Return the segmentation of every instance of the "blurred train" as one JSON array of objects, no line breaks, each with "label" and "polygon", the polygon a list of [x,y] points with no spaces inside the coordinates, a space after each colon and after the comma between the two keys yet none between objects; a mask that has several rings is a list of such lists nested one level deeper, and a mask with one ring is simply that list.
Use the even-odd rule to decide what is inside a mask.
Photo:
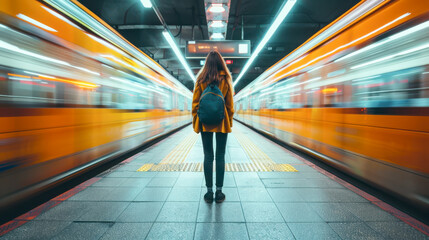
[{"label": "blurred train", "polygon": [[62,180],[66,179],[138,147],[145,143],[191,122],[190,110],[192,93],[158,64],[123,38],[113,29],[76,1],[44,0],[1,0],[0,5],[0,209],[45,189]]},{"label": "blurred train", "polygon": [[274,65],[234,97],[236,112],[235,118],[290,145],[305,151],[346,172],[411,203],[420,209],[429,210],[429,1],[398,0],[394,1],[363,1],[332,23],[320,31],[294,51]]}]

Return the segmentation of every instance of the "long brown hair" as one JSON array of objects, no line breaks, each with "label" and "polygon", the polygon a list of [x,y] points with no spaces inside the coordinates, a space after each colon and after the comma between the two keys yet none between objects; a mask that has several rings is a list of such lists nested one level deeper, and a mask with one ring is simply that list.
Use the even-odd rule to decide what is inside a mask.
[{"label": "long brown hair", "polygon": [[203,67],[197,75],[197,84],[205,83],[209,84],[213,83],[219,85],[221,81],[225,79],[228,83],[232,84],[232,79],[231,75],[221,54],[217,51],[211,51],[207,56]]}]

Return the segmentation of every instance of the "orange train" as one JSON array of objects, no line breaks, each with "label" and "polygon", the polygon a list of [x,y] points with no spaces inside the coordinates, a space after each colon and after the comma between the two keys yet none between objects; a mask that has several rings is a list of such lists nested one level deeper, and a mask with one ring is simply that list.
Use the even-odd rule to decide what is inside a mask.
[{"label": "orange train", "polygon": [[1,0],[0,6],[0,208],[4,208],[67,178],[138,147],[151,140],[191,122],[190,110],[192,93],[158,64],[124,39],[115,31],[76,1]]},{"label": "orange train", "polygon": [[425,211],[429,210],[429,1],[395,0],[397,1],[362,1],[338,19],[320,31],[298,48],[274,65],[236,95],[234,99],[237,110],[236,119],[254,127],[284,142],[314,155],[330,164],[371,184],[410,202]]}]

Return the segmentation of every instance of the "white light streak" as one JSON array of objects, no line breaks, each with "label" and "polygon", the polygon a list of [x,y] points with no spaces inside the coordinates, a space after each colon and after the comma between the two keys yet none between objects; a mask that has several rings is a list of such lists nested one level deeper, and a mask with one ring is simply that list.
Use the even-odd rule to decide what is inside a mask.
[{"label": "white light streak", "polygon": [[404,55],[418,51],[429,47],[429,44],[425,44],[414,48],[403,51],[402,52],[390,55],[380,58],[367,62],[357,65],[351,67],[351,69],[355,69],[370,65],[376,63],[388,60],[398,56]]},{"label": "white light streak", "polygon": [[52,10],[51,9],[44,6],[42,6],[43,8],[56,17],[62,20],[72,26],[81,30],[82,30],[81,28],[66,18],[60,14]]},{"label": "white light streak", "polygon": [[142,5],[146,8],[152,8],[152,4],[150,0],[141,0]]},{"label": "white light streak", "polygon": [[56,32],[58,31],[40,22],[25,15],[20,13],[16,16],[24,20],[37,26],[49,31]]},{"label": "white light streak", "polygon": [[283,21],[290,11],[295,4],[297,0],[288,0],[287,2],[280,11],[272,25],[270,27],[260,43],[252,54],[250,58],[246,63],[240,73],[233,85],[236,86],[236,85],[241,79],[245,73],[251,65],[265,45],[269,40]]},{"label": "white light streak", "polygon": [[21,49],[13,45],[0,40],[0,48],[4,48],[5,49],[23,54],[29,56],[41,59],[42,60],[53,62],[64,65],[69,66],[70,66],[70,64],[66,62],[59,60],[43,56],[43,55],[38,54],[28,51]]},{"label": "white light streak", "polygon": [[196,79],[193,73],[188,64],[184,58],[181,52],[177,46],[174,40],[171,35],[168,31],[163,31],[162,33],[164,37],[170,45],[175,53],[177,57],[182,64],[185,69],[193,81],[196,82]]}]

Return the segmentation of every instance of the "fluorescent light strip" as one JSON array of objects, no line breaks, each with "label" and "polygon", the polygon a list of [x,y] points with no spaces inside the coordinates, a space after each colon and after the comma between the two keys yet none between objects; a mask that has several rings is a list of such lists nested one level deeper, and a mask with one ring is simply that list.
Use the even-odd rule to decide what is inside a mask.
[{"label": "fluorescent light strip", "polygon": [[213,33],[211,36],[212,39],[223,39],[224,37],[225,36],[221,33]]},{"label": "fluorescent light strip", "polygon": [[142,5],[146,8],[152,8],[152,4],[150,0],[141,0]]},{"label": "fluorescent light strip", "polygon": [[234,83],[234,88],[236,85],[241,79],[245,73],[251,65],[265,45],[269,40],[283,21],[290,11],[296,2],[296,0],[288,0],[281,10],[277,16],[275,20],[268,30],[260,43],[252,54],[250,58],[246,63],[241,71],[239,75]]},{"label": "fluorescent light strip", "polygon": [[40,22],[29,17],[25,15],[20,13],[16,16],[24,20],[37,26],[49,31],[56,32],[58,31]]},{"label": "fluorescent light strip", "polygon": [[164,37],[170,45],[175,53],[177,57],[184,67],[193,81],[196,82],[196,79],[194,75],[179,49],[176,44],[170,33],[167,31],[163,31],[162,33]]},{"label": "fluorescent light strip", "polygon": [[210,27],[217,28],[221,28],[225,26],[223,23],[223,21],[218,20],[214,20],[210,25]]},{"label": "fluorescent light strip", "polygon": [[225,8],[224,8],[222,3],[212,3],[208,10],[209,11],[213,13],[220,13],[225,12]]}]

